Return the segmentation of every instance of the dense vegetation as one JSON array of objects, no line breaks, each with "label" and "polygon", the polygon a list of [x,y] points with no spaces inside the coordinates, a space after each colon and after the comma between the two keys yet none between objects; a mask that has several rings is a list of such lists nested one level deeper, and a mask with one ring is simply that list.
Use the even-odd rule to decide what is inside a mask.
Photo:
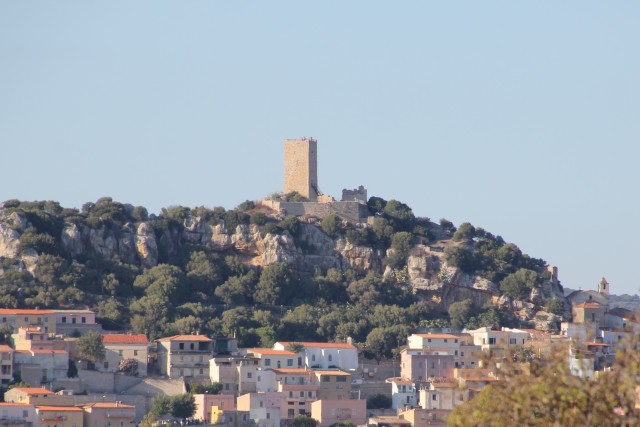
[{"label": "dense vegetation", "polygon": [[[427,218],[416,218],[408,206],[400,202],[373,197],[367,203],[374,220],[370,227],[354,227],[329,214],[316,225],[332,238],[343,237],[352,244],[370,246],[383,254],[392,248],[384,263],[397,273],[384,278],[376,271],[362,272],[332,269],[302,275],[282,262],[260,267],[245,265],[234,251],[220,252],[205,246],[182,244],[178,249],[169,247],[163,236],[181,231],[189,218],[199,217],[211,225],[224,223],[230,231],[240,224],[256,224],[263,234],[288,232],[304,250],[304,242],[298,239],[301,223],[294,217],[276,217],[258,209],[249,200],[233,210],[177,207],[165,209],[158,215],[149,215],[145,208],[122,204],[106,197],[84,205],[81,210],[63,208],[56,202],[23,202],[12,200],[4,203],[4,217],[16,212],[26,217],[28,224],[20,239],[20,254],[35,250],[40,255],[33,275],[26,270],[19,259],[2,259],[0,282],[0,307],[88,307],[97,311],[99,320],[106,329],[131,329],[150,338],[198,331],[212,335],[237,335],[240,346],[271,346],[275,340],[344,340],[351,336],[371,356],[379,359],[391,356],[412,329],[421,326],[497,326],[507,320],[492,307],[476,307],[469,301],[450,308],[448,313],[435,311],[431,303],[417,299],[406,283],[406,259],[412,244],[433,242],[436,235],[452,237],[458,244],[448,247],[444,254],[446,261],[466,272],[478,274],[500,284],[503,293],[518,299],[545,280],[544,261],[531,258],[499,237],[465,223],[457,229],[446,219],[435,225]],[[66,223],[108,230],[117,237],[126,224],[135,224],[147,221],[154,230],[159,246],[159,265],[146,270],[138,263],[127,263],[116,257],[110,259],[86,254],[73,257],[62,244],[61,233]]]}]

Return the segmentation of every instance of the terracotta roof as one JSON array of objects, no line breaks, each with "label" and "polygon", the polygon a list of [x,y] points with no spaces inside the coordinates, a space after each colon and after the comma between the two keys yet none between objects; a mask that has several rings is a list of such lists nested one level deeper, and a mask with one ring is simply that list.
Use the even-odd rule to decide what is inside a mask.
[{"label": "terracotta roof", "polygon": [[596,342],[587,342],[586,345],[589,346],[609,346],[609,344]]},{"label": "terracotta roof", "polygon": [[148,339],[144,334],[128,335],[130,334],[103,334],[103,344],[148,344]]},{"label": "terracotta roof", "polygon": [[32,406],[31,404],[23,403],[2,402],[1,402],[0,403],[0,407],[5,406]]},{"label": "terracotta roof", "polygon": [[80,412],[84,411],[79,407],[71,406],[35,406],[36,410],[41,411],[49,411],[70,412]]},{"label": "terracotta roof", "polygon": [[452,388],[456,387],[456,384],[455,383],[447,382],[433,382],[431,383],[434,388]]},{"label": "terracotta roof", "polygon": [[[304,347],[313,348],[338,348],[351,349],[355,349],[356,347],[350,344],[344,343],[317,342],[296,342]],[[277,343],[287,347],[291,342],[284,342],[280,341]]]},{"label": "terracotta roof", "polygon": [[0,345],[0,352],[13,351],[15,351],[12,348],[6,345]]},{"label": "terracotta roof", "polygon": [[17,315],[37,315],[52,314],[55,313],[51,310],[29,309],[16,309],[0,308],[0,314]]},{"label": "terracotta roof", "polygon": [[288,355],[295,356],[295,353],[285,350],[275,350],[267,348],[255,348],[247,350],[249,351],[249,352],[258,354],[269,355]]},{"label": "terracotta roof", "polygon": [[17,390],[22,392],[28,395],[48,395],[55,394],[51,391],[43,388],[27,387],[15,387],[14,390]]},{"label": "terracotta roof", "polygon": [[353,375],[349,373],[341,370],[333,369],[314,369],[313,372],[317,374],[324,375],[346,376],[351,376]]},{"label": "terracotta roof", "polygon": [[165,341],[189,341],[208,342],[212,342],[213,340],[206,336],[202,335],[177,335],[175,336],[167,337],[156,340],[161,342]]},{"label": "terracotta roof", "polygon": [[94,403],[89,403],[78,405],[78,406],[83,408],[87,407],[96,408],[103,408],[112,409],[116,408],[135,409],[135,406],[128,405],[120,403],[110,402],[92,402]]},{"label": "terracotta roof", "polygon": [[413,334],[415,335],[422,338],[427,338],[446,339],[460,339],[461,337],[455,335],[449,334]]}]

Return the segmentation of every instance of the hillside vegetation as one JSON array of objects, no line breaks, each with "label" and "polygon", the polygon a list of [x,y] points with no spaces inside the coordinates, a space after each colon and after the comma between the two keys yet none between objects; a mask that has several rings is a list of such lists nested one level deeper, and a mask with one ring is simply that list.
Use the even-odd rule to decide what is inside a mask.
[{"label": "hillside vegetation", "polygon": [[567,313],[561,286],[550,278],[545,261],[529,257],[516,246],[466,222],[457,228],[446,219],[437,224],[426,218],[415,217],[411,209],[401,202],[372,197],[368,204],[372,220],[369,225],[345,223],[332,214],[322,219],[285,217],[247,201],[234,209],[174,206],[163,210],[159,215],[149,215],[144,207],[136,207],[104,198],[84,205],[81,210],[62,208],[56,201],[28,202],[9,200],[0,205],[0,307],[87,307],[96,311],[105,328],[147,334],[151,339],[170,334],[201,332],[213,335],[236,335],[242,346],[269,346],[276,340],[345,340],[350,336],[374,357],[387,357],[405,341],[406,334],[418,327],[448,326],[467,327],[514,325],[551,327]]}]

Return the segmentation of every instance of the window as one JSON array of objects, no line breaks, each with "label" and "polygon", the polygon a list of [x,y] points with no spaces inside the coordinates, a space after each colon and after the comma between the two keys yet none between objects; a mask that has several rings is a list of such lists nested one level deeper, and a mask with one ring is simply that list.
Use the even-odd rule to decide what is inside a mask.
[{"label": "window", "polygon": [[316,360],[315,354],[313,355],[312,356],[312,362],[315,362]]},{"label": "window", "polygon": [[184,350],[184,343],[179,343],[179,348],[180,350]]},{"label": "window", "polygon": [[432,400],[435,401],[437,400],[437,395],[435,394],[432,395]]},{"label": "window", "polygon": [[431,338],[430,338],[426,341],[431,342]]},{"label": "window", "polygon": [[[230,387],[229,383],[226,383],[225,386],[225,390],[229,390],[230,389],[229,385]],[[262,403],[261,401],[261,405],[262,407]]]},{"label": "window", "polygon": [[491,345],[496,343],[496,339],[494,338],[489,338],[489,344]]},{"label": "window", "polygon": [[138,356],[138,350],[134,350],[134,356]]},{"label": "window", "polygon": [[454,353],[455,356],[458,356],[458,350],[455,350]]},{"label": "window", "polygon": [[448,339],[444,339],[444,343],[447,343],[448,341]]},{"label": "window", "polygon": [[460,352],[460,356],[464,357],[462,356],[464,356],[464,352],[462,351]]},{"label": "window", "polygon": [[306,411],[303,409],[299,409],[299,414],[304,415],[305,415]]},{"label": "window", "polygon": [[293,398],[293,392],[291,391],[289,391],[289,397],[292,398]]},{"label": "window", "polygon": [[123,350],[119,350],[119,356],[123,356]]},{"label": "window", "polygon": [[29,318],[27,316],[26,318],[25,316],[24,321],[28,323],[29,322]]},{"label": "window", "polygon": [[313,397],[313,394],[310,390],[308,393],[308,397],[311,398]]},{"label": "window", "polygon": [[300,397],[304,397],[304,391],[300,391],[299,394]]},{"label": "window", "polygon": [[202,367],[199,371],[199,374],[202,375],[203,375],[203,372],[204,374]]},{"label": "window", "polygon": [[295,410],[293,409],[288,409],[288,412],[287,413],[289,418],[291,418],[295,416]]},{"label": "window", "polygon": [[338,376],[340,377],[336,377],[336,382],[346,382],[347,379],[346,376]]},{"label": "window", "polygon": [[108,362],[104,362],[104,369],[108,369],[109,368],[109,364]]},{"label": "window", "polygon": [[332,354],[328,355],[328,361],[331,362],[332,360],[332,355],[330,355]]},{"label": "window", "polygon": [[190,345],[190,349],[193,350],[195,349],[194,343],[191,343]]},{"label": "window", "polygon": [[268,358],[266,358],[265,361],[265,366],[271,366],[271,360]]},{"label": "window", "polygon": [[2,320],[3,323],[6,323],[7,319],[6,317],[3,317]]},{"label": "window", "polygon": [[322,377],[321,381],[324,382],[330,382],[330,377],[328,376],[322,376],[321,379]]},{"label": "window", "polygon": [[76,318],[72,318],[72,324],[76,324],[77,323],[77,319]]},{"label": "window", "polygon": [[266,415],[266,418],[269,419],[270,419],[270,415],[269,411]]},{"label": "window", "polygon": [[457,343],[458,343],[458,339],[455,339],[454,342]]},{"label": "window", "polygon": [[86,317],[81,317],[81,323],[85,324],[86,322]]},{"label": "window", "polygon": [[510,338],[509,343],[510,344],[516,344],[516,339],[514,338]]},{"label": "window", "polygon": [[252,378],[252,373],[250,372],[247,373],[247,378],[250,379]]},{"label": "window", "polygon": [[28,417],[28,412],[27,410],[23,410],[23,417],[26,418]]},{"label": "window", "polygon": [[292,367],[293,365],[293,359],[287,359],[287,365],[288,367]]}]

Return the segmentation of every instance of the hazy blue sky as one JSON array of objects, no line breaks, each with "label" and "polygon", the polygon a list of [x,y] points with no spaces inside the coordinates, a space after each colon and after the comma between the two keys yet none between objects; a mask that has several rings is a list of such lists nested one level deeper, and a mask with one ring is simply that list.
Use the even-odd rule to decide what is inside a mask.
[{"label": "hazy blue sky", "polygon": [[55,200],[74,208],[103,196],[146,207],[152,212],[169,205],[234,207],[246,199],[257,199],[282,188],[283,139],[311,135],[319,140],[319,188],[339,198],[341,189],[365,185],[371,194],[408,203],[417,215],[475,224],[518,244],[524,251],[558,266],[562,283],[567,287],[591,289],[604,274],[616,293],[637,293],[640,237],[638,196],[640,140],[640,1],[601,2],[584,0],[556,2],[422,2],[324,1],[317,2],[112,1],[0,2],[0,199]]}]

